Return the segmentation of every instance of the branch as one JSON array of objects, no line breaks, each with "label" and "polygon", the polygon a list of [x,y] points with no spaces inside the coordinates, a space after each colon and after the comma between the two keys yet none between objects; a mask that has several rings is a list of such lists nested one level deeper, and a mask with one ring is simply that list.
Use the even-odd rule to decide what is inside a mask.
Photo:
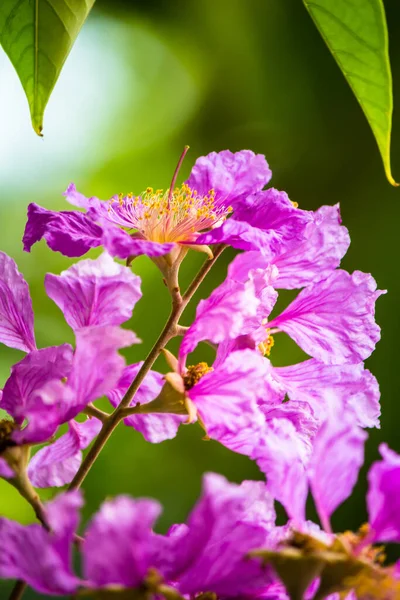
[{"label": "branch", "polygon": [[109,438],[118,424],[124,417],[124,411],[131,403],[136,393],[161,351],[173,337],[180,334],[179,320],[183,312],[204,279],[222,253],[226,246],[221,244],[216,247],[213,258],[204,262],[204,263],[183,296],[178,303],[174,298],[170,316],[161,333],[136,376],[118,406],[111,415],[105,419],[101,430],[81,465],[81,466],[70,485],[68,489],[77,489],[80,487]]}]

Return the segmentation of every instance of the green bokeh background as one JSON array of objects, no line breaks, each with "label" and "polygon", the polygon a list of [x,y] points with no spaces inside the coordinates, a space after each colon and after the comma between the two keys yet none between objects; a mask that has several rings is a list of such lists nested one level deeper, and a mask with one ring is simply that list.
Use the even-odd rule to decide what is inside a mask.
[{"label": "green bokeh background", "polygon": [[[187,176],[196,157],[214,150],[248,148],[266,155],[274,174],[272,184],[306,209],[340,202],[343,219],[351,232],[352,244],[342,266],[374,273],[379,286],[389,292],[378,301],[377,318],[383,330],[382,339],[367,365],[380,381],[382,396],[382,428],[371,433],[366,452],[366,466],[378,457],[377,446],[383,440],[400,452],[398,382],[399,298],[400,288],[398,262],[400,191],[387,184],[375,143],[361,110],[300,1],[290,0],[197,0],[124,2],[98,0],[57,84],[45,119],[44,140],[36,138],[30,128],[28,110],[16,76],[4,56],[0,61],[0,110],[4,124],[0,145],[0,247],[17,261],[30,286],[34,304],[36,335],[40,347],[74,340],[57,307],[44,295],[43,280],[46,272],[58,273],[72,262],[50,251],[43,242],[33,248],[31,255],[22,253],[21,242],[27,203],[33,201],[55,210],[65,207],[61,193],[72,180],[83,193],[106,198],[118,192],[167,186],[183,145],[192,147],[180,175]],[[199,494],[202,474],[207,471],[221,472],[233,481],[262,477],[253,463],[213,442],[204,442],[198,426],[182,427],[176,439],[157,445],[147,444],[138,432],[120,426],[84,482],[86,521],[106,496],[122,493],[159,498],[164,507],[159,529],[184,519]],[[129,362],[142,359],[158,335],[168,314],[168,297],[157,270],[147,258],[135,260],[133,270],[142,277],[144,294],[128,324],[144,342],[126,353]],[[400,178],[400,121],[396,112],[400,95],[400,6],[394,0],[385,2],[389,24],[395,100],[392,158],[394,176]],[[365,518],[365,469],[354,494],[332,519],[336,529],[357,528]],[[0,513],[25,523],[33,521],[32,511],[5,482],[0,482]],[[274,364],[289,364],[303,357],[288,339],[277,339],[271,358]],[[223,279],[232,253],[225,254],[196,297],[205,297]],[[6,379],[11,365],[22,357],[20,352],[0,348],[0,387]],[[186,286],[204,258],[193,251],[182,268],[182,284]],[[210,358],[210,349],[202,345],[197,352],[198,359]],[[183,322],[189,324],[194,314],[193,306],[186,311]],[[6,599],[10,584],[0,584],[0,597]],[[26,600],[42,597],[29,590]],[[166,369],[160,359],[158,369]]]}]

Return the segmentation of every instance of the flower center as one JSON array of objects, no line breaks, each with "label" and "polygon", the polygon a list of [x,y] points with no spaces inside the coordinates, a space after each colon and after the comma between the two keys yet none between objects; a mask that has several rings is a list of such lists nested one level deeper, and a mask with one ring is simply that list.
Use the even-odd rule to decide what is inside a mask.
[{"label": "flower center", "polygon": [[258,343],[258,348],[263,355],[264,356],[268,356],[269,358],[273,345],[274,347],[274,340],[273,336],[269,333],[269,329],[266,329],[267,336],[265,340],[259,344]]},{"label": "flower center", "polygon": [[14,441],[11,438],[12,433],[17,427],[14,421],[7,419],[0,419],[0,453],[4,451],[8,447],[16,445]]},{"label": "flower center", "polygon": [[186,390],[190,389],[207,373],[213,371],[213,368],[208,366],[206,362],[201,362],[196,365],[188,366],[185,374],[183,377],[184,385]]},{"label": "flower center", "polygon": [[130,230],[134,229],[139,234],[149,240],[161,243],[168,242],[194,242],[200,232],[216,226],[221,223],[233,209],[215,201],[215,193],[212,189],[206,196],[200,196],[185,183],[172,191],[159,189],[155,190],[149,186],[140,196],[134,196],[130,193],[126,195],[121,194],[108,202],[108,218],[115,223]]}]

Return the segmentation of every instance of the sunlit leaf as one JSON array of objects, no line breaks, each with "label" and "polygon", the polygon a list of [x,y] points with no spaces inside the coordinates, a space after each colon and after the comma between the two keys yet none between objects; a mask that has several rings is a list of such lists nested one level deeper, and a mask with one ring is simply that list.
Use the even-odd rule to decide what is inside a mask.
[{"label": "sunlit leaf", "polygon": [[391,174],[390,155],[390,144],[393,106],[392,91],[392,81],[388,50],[388,35],[385,14],[382,0],[302,0],[358,100],[372,129],[382,157],[387,178],[392,185],[397,185]]},{"label": "sunlit leaf", "polygon": [[0,0],[0,42],[17,72],[26,94],[29,104],[33,128],[40,136],[43,126],[43,114],[53,88],[58,78],[63,65],[84,22],[95,0]]}]

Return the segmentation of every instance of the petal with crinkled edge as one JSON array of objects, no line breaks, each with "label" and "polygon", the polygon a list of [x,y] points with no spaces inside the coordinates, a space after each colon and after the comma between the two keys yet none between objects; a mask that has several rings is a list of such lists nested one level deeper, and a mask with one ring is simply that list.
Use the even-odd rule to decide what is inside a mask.
[{"label": "petal with crinkled edge", "polygon": [[24,250],[30,252],[31,248],[35,243],[44,238],[51,249],[69,257],[78,257],[83,255],[91,249],[101,245],[102,241],[102,229],[84,214],[79,212],[65,211],[51,211],[33,203],[28,206],[28,218],[23,238]]},{"label": "petal with crinkled edge", "polygon": [[130,269],[115,262],[108,253],[104,253],[95,260],[83,260],[75,264],[59,275],[47,274],[45,280],[45,286],[47,294],[61,309],[67,322],[74,330],[93,325],[120,325],[130,318],[135,304],[141,297],[140,285],[141,281]]},{"label": "petal with crinkled edge", "polygon": [[161,256],[167,254],[176,246],[175,243],[159,243],[139,238],[131,235],[113,224],[108,223],[104,218],[101,221],[103,229],[102,242],[103,245],[110,255],[122,259],[143,255],[154,257]]},{"label": "petal with crinkled edge", "polygon": [[28,426],[20,432],[14,432],[13,437],[17,442],[42,442],[52,436],[60,425],[71,420],[85,408],[87,404],[105,395],[116,386],[125,366],[125,359],[117,352],[120,349],[138,341],[133,333],[115,326],[93,327],[77,330],[76,335],[76,348],[72,364],[72,368],[66,384],[57,379],[50,381],[37,391],[35,401],[25,415],[28,421]]},{"label": "petal with crinkled edge", "polygon": [[230,277],[242,281],[246,280],[248,272],[252,269],[262,269],[271,268],[271,259],[278,270],[274,285],[278,289],[294,289],[301,288],[326,278],[332,271],[338,267],[350,244],[350,240],[347,229],[341,223],[339,205],[322,207],[314,213],[307,213],[313,216],[312,220],[306,223],[303,233],[294,245],[288,249],[283,248],[283,252],[273,257],[264,256],[261,252],[246,252],[237,256],[231,264],[229,270]]},{"label": "petal with crinkled edge", "polygon": [[60,381],[63,378],[69,376],[72,366],[73,352],[70,344],[64,344],[60,346],[50,347],[34,351],[30,353],[22,360],[12,367],[11,374],[4,387],[0,405],[0,407],[8,412],[18,423],[22,423],[27,413],[35,403],[37,394],[45,384],[56,379]]},{"label": "petal with crinkled edge", "polygon": [[376,290],[376,283],[371,275],[357,271],[351,275],[344,270],[336,270],[325,280],[310,286],[301,291],[295,300],[277,317],[269,323],[269,327],[276,327],[290,335],[303,350],[313,357],[327,364],[356,364],[361,362],[371,354],[380,338],[380,329],[374,320],[375,301],[384,291]]},{"label": "petal with crinkled edge", "polygon": [[250,280],[244,284],[227,279],[224,283],[214,290],[208,298],[199,302],[196,312],[196,319],[184,335],[180,349],[181,362],[185,362],[185,357],[194,350],[200,341],[207,340],[217,344],[229,339],[234,339],[244,332],[247,319],[255,316],[260,302],[256,297],[254,283]]},{"label": "petal with crinkled edge", "polygon": [[67,386],[75,392],[75,402],[67,412],[66,419],[72,418],[89,403],[106,394],[116,386],[122,374],[125,364],[125,359],[118,353],[119,349],[129,346],[139,341],[133,332],[113,326],[104,326],[102,327],[91,327],[82,329],[76,332],[76,350],[74,355],[73,366]]},{"label": "petal with crinkled edge", "polygon": [[93,418],[81,423],[72,420],[69,424],[69,429],[67,433],[62,436],[53,444],[38,451],[30,461],[28,469],[28,474],[32,484],[36,487],[42,488],[47,487],[60,487],[71,482],[79,468],[82,460],[82,450],[86,448],[100,431],[102,425],[99,420]]},{"label": "petal with crinkled edge", "polygon": [[[158,443],[175,437],[181,423],[185,421],[188,417],[165,413],[143,414],[132,415],[123,420],[126,426],[130,426],[139,431],[148,442],[154,443]],[[156,398],[161,391],[164,381],[163,377],[160,373],[150,370],[144,379],[134,397],[132,404],[147,404]],[[143,363],[141,362],[126,367],[116,387],[106,394],[112,404],[115,408],[119,403],[133,381]]]},{"label": "petal with crinkled edge", "polygon": [[315,416],[313,409],[307,401],[292,400],[289,402],[277,402],[274,406],[268,402],[261,403],[259,399],[259,406],[267,423],[272,420],[285,419],[290,421],[294,426],[296,430],[296,435],[298,439],[302,444],[301,457],[305,465],[311,455],[313,446],[313,441],[318,431],[320,423]]},{"label": "petal with crinkled edge", "polygon": [[263,385],[267,366],[266,362],[258,352],[250,350],[243,350],[231,353],[215,370],[205,374],[187,393],[194,404],[209,436],[218,441],[230,438],[234,438],[245,430],[254,429],[255,435],[260,422],[257,396]]},{"label": "petal with crinkled edge", "polygon": [[261,190],[271,179],[272,173],[264,156],[260,154],[256,155],[251,150],[244,150],[234,153],[227,150],[218,153],[213,152],[196,160],[189,178],[186,182],[191,189],[195,190],[201,195],[207,195],[211,189],[215,190],[216,202],[223,202],[228,206],[232,204],[233,208],[245,196]]},{"label": "petal with crinkled edge", "polygon": [[18,270],[17,266],[14,260],[5,253],[0,252],[0,343],[4,344],[10,347],[29,352],[36,349],[34,333],[34,318],[31,299],[28,285],[22,275]]},{"label": "petal with crinkled edge", "polygon": [[304,240],[279,256],[275,257],[274,264],[278,267],[279,275],[276,282],[277,289],[297,289],[327,278],[332,271],[338,267],[350,244],[349,230],[341,224],[339,205],[334,206],[323,206],[313,214],[313,220],[307,224],[304,233]]},{"label": "petal with crinkled edge", "polygon": [[271,248],[278,244],[277,235],[274,231],[265,231],[242,221],[237,221],[231,218],[224,222],[221,226],[202,234],[197,238],[196,243],[201,245],[226,244],[240,250],[253,251],[264,251],[269,257],[273,255]]},{"label": "petal with crinkled edge", "polygon": [[89,524],[85,534],[85,542],[83,548],[83,569],[86,582],[88,587],[99,588],[109,585],[120,585],[126,587],[136,587],[142,583],[150,567],[154,567],[152,556],[155,551],[156,541],[153,536],[152,528],[161,511],[161,506],[155,501],[144,499],[134,500],[126,496],[120,496],[110,501],[105,502]]},{"label": "petal with crinkled edge", "polygon": [[367,437],[366,433],[354,423],[352,415],[347,414],[342,410],[339,415],[335,411],[329,410],[327,419],[320,429],[314,441],[313,454],[308,469],[308,475],[311,489],[317,510],[323,526],[326,531],[330,531],[330,517],[340,504],[350,496],[358,477],[359,471],[364,461],[364,444]]},{"label": "petal with crinkled edge", "polygon": [[181,593],[194,595],[204,590],[216,593],[220,597],[230,597],[259,590],[274,578],[271,570],[262,568],[259,562],[247,559],[246,554],[252,549],[265,546],[271,532],[275,527],[275,513],[272,499],[263,482],[246,481],[239,485],[230,483],[222,476],[210,473],[204,476],[202,496],[188,518],[187,526],[177,538],[175,553],[175,562],[170,577],[177,582],[177,586]]},{"label": "petal with crinkled edge", "polygon": [[306,225],[311,221],[313,213],[295,208],[285,193],[272,188],[247,197],[240,205],[232,217],[226,221],[220,226],[202,235],[197,239],[197,243],[211,244],[220,243],[230,244],[237,249],[259,251],[271,262],[274,258],[279,256],[288,250],[300,244],[304,239]]},{"label": "petal with crinkled edge", "polygon": [[308,460],[308,447],[304,447],[304,441],[297,433],[294,423],[288,418],[271,418],[266,422],[265,433],[252,457],[257,463],[260,469],[267,476],[267,486],[273,497],[277,499],[284,507],[289,516],[297,523],[302,523],[305,519],[305,506],[308,490],[306,469]]},{"label": "petal with crinkled edge", "polygon": [[398,504],[398,500],[400,496],[400,455],[396,453],[385,444],[381,444],[379,448],[382,458],[382,460],[373,464],[369,471],[368,476],[369,488],[367,496],[367,504],[372,537],[374,541],[400,543],[400,513]]},{"label": "petal with crinkled edge", "polygon": [[379,385],[375,377],[364,367],[363,363],[348,365],[327,365],[314,359],[310,359],[301,363],[285,367],[279,367],[272,369],[273,376],[285,389],[290,399],[306,401],[311,404],[316,415],[323,420],[326,413],[327,400],[334,400],[334,404],[340,413],[344,405],[355,414],[357,424],[363,427],[379,427],[380,405],[380,396]]},{"label": "petal with crinkled edge", "polygon": [[52,531],[48,532],[39,524],[24,526],[16,522],[0,517],[0,543],[2,550],[0,554],[0,578],[7,579],[21,579],[38,592],[42,594],[59,595],[66,595],[73,594],[79,586],[79,580],[72,571],[72,551],[73,537],[79,522],[79,509],[83,503],[79,492],[70,492],[59,496],[45,507],[47,519]]},{"label": "petal with crinkled edge", "polygon": [[98,198],[94,197],[86,198],[82,193],[78,192],[74,183],[71,183],[63,194],[67,201],[74,206],[88,210],[91,208],[95,208],[101,204],[101,202]]}]

